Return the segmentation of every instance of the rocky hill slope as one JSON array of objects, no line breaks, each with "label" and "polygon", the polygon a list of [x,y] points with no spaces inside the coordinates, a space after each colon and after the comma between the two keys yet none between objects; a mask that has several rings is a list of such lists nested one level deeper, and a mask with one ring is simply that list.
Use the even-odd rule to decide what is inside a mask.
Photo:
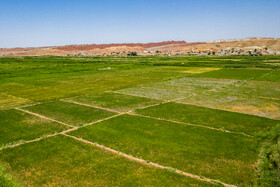
[{"label": "rocky hill slope", "polygon": [[75,55],[114,55],[116,54],[121,55],[125,55],[130,52],[134,51],[143,54],[148,54],[162,52],[168,53],[181,52],[215,51],[228,50],[256,50],[267,50],[280,51],[280,39],[272,38],[247,38],[243,39],[220,40],[208,42],[202,42],[188,43],[184,41],[169,41],[154,43],[134,43],[112,44],[100,44],[78,45],[54,46],[50,47],[24,48],[4,48],[0,49],[0,56],[31,56],[54,55],[58,56]]}]

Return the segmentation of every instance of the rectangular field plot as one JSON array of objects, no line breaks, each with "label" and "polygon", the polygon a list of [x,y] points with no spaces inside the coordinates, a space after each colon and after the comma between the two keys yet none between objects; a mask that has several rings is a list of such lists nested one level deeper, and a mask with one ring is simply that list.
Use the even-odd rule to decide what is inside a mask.
[{"label": "rectangular field plot", "polygon": [[216,89],[221,91],[228,92],[234,94],[242,94],[247,95],[253,98],[256,97],[264,97],[278,99],[279,101],[280,97],[280,84],[275,82],[259,81],[254,81],[250,80],[252,81],[243,81],[226,86],[221,89]]},{"label": "rectangular field plot", "polygon": [[11,144],[16,143],[20,141],[26,141],[38,138],[44,135],[53,134],[53,133],[62,131],[68,129],[66,126],[53,122],[34,116],[23,112],[12,109],[10,110],[4,110],[0,111],[0,147],[5,145],[7,144]]},{"label": "rectangular field plot", "polygon": [[183,103],[196,105],[213,108],[225,110],[242,113],[250,114],[275,119],[280,119],[280,100],[275,99],[271,99],[268,97],[261,97],[251,94],[241,94],[229,92],[225,90],[226,91],[213,91],[205,92],[195,96],[190,97],[180,100]]},{"label": "rectangular field plot", "polygon": [[26,110],[45,116],[62,122],[66,123],[70,125],[79,126],[105,118],[114,115],[115,113],[95,108],[69,103],[61,101],[53,101],[55,102],[50,102],[36,105],[24,108]]},{"label": "rectangular field plot", "polygon": [[213,109],[197,106],[178,103],[167,103],[164,104],[148,108],[141,110],[137,110],[137,113],[148,116],[183,122],[194,124],[201,125],[218,128],[235,132],[245,133],[246,134],[253,135],[260,131],[269,130],[272,126],[277,124],[279,121],[261,117],[231,112],[220,110]]},{"label": "rectangular field plot", "polygon": [[11,173],[16,181],[24,186],[214,186],[209,183],[206,183],[165,170],[163,170],[148,166],[132,161],[120,156],[103,150],[94,146],[80,142],[68,137],[58,135],[58,136],[42,140],[38,142],[27,144],[11,149],[7,149],[0,152],[0,164],[6,166],[8,172]]},{"label": "rectangular field plot", "polygon": [[19,106],[20,105],[29,103],[30,101],[27,99],[16,97],[15,96],[3,93],[0,93],[0,110],[9,109],[13,107]]},{"label": "rectangular field plot", "polygon": [[124,115],[110,119],[94,125],[82,128],[69,134],[94,142],[98,143],[133,156],[163,165],[167,166],[198,175],[220,180],[220,181],[239,185],[247,183],[254,172],[254,167],[253,165],[257,158],[256,143],[254,139],[242,135],[230,134],[223,132],[199,127],[195,127],[187,125],[129,115]]},{"label": "rectangular field plot", "polygon": [[[279,70],[275,70],[270,73],[267,74],[262,77],[257,78],[254,80],[258,80],[269,81],[280,82],[280,70],[278,69]],[[279,65],[277,66],[280,66],[280,62]]]},{"label": "rectangular field plot", "polygon": [[237,81],[229,80],[223,80],[204,78],[197,78],[183,77],[185,78],[181,78],[168,81],[150,84],[146,84],[139,86],[125,89],[121,90],[118,90],[119,93],[130,94],[147,97],[169,100],[185,97],[191,96],[208,90],[217,89],[224,87]]},{"label": "rectangular field plot", "polygon": [[136,108],[143,107],[154,104],[160,103],[160,101],[158,100],[140,97],[133,96],[115,93],[104,93],[100,94],[96,94],[71,98],[65,100],[69,101],[73,101],[92,105],[111,109],[121,112],[132,110]]},{"label": "rectangular field plot", "polygon": [[280,84],[275,82],[259,81],[242,81],[240,82],[236,82],[221,88],[217,89],[210,90],[206,92],[199,93],[190,97],[180,100],[185,103],[197,105],[214,108],[255,115],[276,119],[280,119]]},{"label": "rectangular field plot", "polygon": [[215,78],[224,79],[228,79],[247,80],[265,80],[276,81],[273,79],[264,78],[267,74],[271,73],[273,70],[252,69],[220,69],[220,70],[208,72],[203,73],[194,75],[192,76],[201,77]]}]

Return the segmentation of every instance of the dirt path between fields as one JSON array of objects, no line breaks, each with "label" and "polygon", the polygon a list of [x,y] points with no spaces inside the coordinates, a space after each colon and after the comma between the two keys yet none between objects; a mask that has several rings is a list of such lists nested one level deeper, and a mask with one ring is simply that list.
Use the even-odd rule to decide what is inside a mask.
[{"label": "dirt path between fields", "polygon": [[[147,165],[162,169],[166,170],[170,170],[170,167],[167,167],[156,163],[145,161],[147,160],[137,158],[119,151],[113,149],[96,143],[80,138],[70,135],[66,134],[62,134],[68,137],[72,138],[76,140],[84,143],[89,144],[102,149],[108,151],[112,153],[117,154],[126,158],[130,160],[134,161]],[[199,180],[210,183],[216,183],[215,180],[204,177],[203,177],[189,173],[179,170],[174,169],[174,172],[178,174],[193,178]],[[235,185],[219,182],[221,184],[227,187],[235,187]]]},{"label": "dirt path between fields", "polygon": [[73,127],[71,128],[75,127],[75,126],[67,124],[63,122],[50,118],[36,113],[26,110],[25,110],[21,108],[14,108],[17,110],[30,114],[38,117],[44,119],[58,123],[69,127]]},{"label": "dirt path between fields", "polygon": [[62,99],[59,101],[68,102],[66,103],[71,103],[83,106],[85,106],[98,109],[109,111],[109,112],[120,113],[119,111],[107,108],[104,108],[99,106],[95,106],[88,104],[78,102],[74,101],[70,101]]},{"label": "dirt path between fields", "polygon": [[[133,161],[134,161],[147,165],[166,170],[170,170],[170,167],[165,166],[155,163],[151,162],[131,156],[102,145],[91,142],[87,140],[70,135],[66,134],[68,133],[79,129],[80,128],[98,123],[99,123],[106,120],[117,117],[124,114],[139,116],[158,120],[169,121],[175,123],[187,124],[188,125],[201,127],[219,131],[228,132],[223,130],[204,126],[189,124],[182,122],[180,122],[169,120],[147,116],[131,113],[132,111],[122,113],[109,109],[81,103],[77,102],[72,102],[75,104],[91,107],[109,111],[117,113],[117,114],[106,118],[89,123],[79,127],[73,126],[47,117],[30,111],[19,108],[15,108],[15,109],[35,116],[61,124],[71,127],[73,127],[69,129],[58,133],[43,136],[39,138],[10,145],[0,148],[0,151],[4,149],[16,147],[22,145],[29,143],[37,142],[41,140],[59,135],[62,135],[73,138],[79,141],[89,144],[93,145],[102,149],[124,157]],[[218,183],[214,180],[189,173],[179,170],[174,169],[174,172],[181,175],[210,183]],[[236,187],[233,185],[221,182],[217,182],[225,186],[230,187]],[[154,105],[153,106],[159,105],[164,103],[159,103]],[[150,107],[152,106],[148,106],[146,107]],[[167,101],[170,102],[172,101]]]},{"label": "dirt path between fields", "polygon": [[56,133],[42,136],[42,137],[36,139],[24,141],[19,142],[21,143],[17,143],[10,145],[5,145],[2,147],[0,147],[0,151],[8,148],[12,148],[29,143],[36,142],[37,142],[44,139],[56,136],[62,134],[62,135],[79,129],[80,128],[91,125],[107,120],[113,118],[117,117],[123,114],[117,114],[106,118],[89,123],[82,126],[71,126],[62,122],[46,117],[39,114],[35,113],[25,110],[19,108],[15,108],[18,110],[38,117],[44,119],[55,122],[71,127],[73,127],[72,128],[65,130],[61,132]]},{"label": "dirt path between fields", "polygon": [[[85,125],[80,127],[75,127],[61,132],[48,135],[35,139],[27,141],[24,141],[16,144],[5,146],[1,148],[0,147],[0,151],[5,149],[12,148],[22,145],[35,142],[38,142],[44,139],[53,137],[59,135],[63,135],[85,143],[90,144],[97,147],[115,154],[117,154],[126,158],[130,160],[138,162],[143,164],[170,171],[170,167],[165,166],[151,162],[131,156],[102,145],[95,143],[91,142],[87,140],[70,135],[66,134],[68,133],[77,130],[82,127],[92,125],[121,115],[123,114],[118,114],[113,116],[96,121]],[[174,169],[173,171],[178,174],[182,175],[206,182],[216,184],[214,183],[219,183],[227,187],[235,187],[235,185],[233,185],[221,182],[216,182],[215,180],[185,172],[183,171]],[[47,119],[43,116],[42,117],[43,119]],[[36,113],[30,113],[33,115]],[[41,116],[35,115],[36,116],[40,117]],[[29,113],[29,111],[26,112]]]},{"label": "dirt path between fields", "polygon": [[176,121],[172,120],[168,120],[166,119],[160,118],[149,116],[147,116],[135,113],[127,113],[127,114],[141,117],[146,118],[153,119],[157,120],[170,122],[174,123],[187,125],[190,126],[205,128],[217,131],[219,131],[232,134],[237,134],[249,137],[253,137],[253,136],[243,133],[228,131],[230,130],[225,130],[221,129],[208,126],[194,124],[183,122]]},{"label": "dirt path between fields", "polygon": [[[217,128],[213,127],[196,124],[194,124],[183,122],[171,120],[160,118],[149,116],[138,114],[133,112],[133,110],[125,112],[118,112],[118,111],[106,108],[93,105],[86,104],[78,102],[71,101],[67,101],[61,100],[62,101],[72,103],[79,105],[86,106],[94,108],[96,108],[108,111],[117,113],[120,115],[126,114],[135,116],[139,116],[140,117],[153,119],[162,121],[166,121],[179,124],[183,124],[191,126],[205,128],[209,129],[223,132],[228,133],[242,135],[249,137],[253,137],[253,136],[240,132],[235,132],[227,130]],[[143,109],[156,106],[163,104],[169,103],[174,101],[167,101],[165,102],[159,103],[143,107],[136,108],[139,109]],[[180,97],[179,99],[181,99]],[[136,110],[135,108],[134,110]],[[86,126],[85,124],[84,126]]]},{"label": "dirt path between fields", "polygon": [[143,98],[151,99],[163,101],[169,101],[171,100],[160,99],[158,98],[145,96],[133,94],[128,93],[124,93],[116,91],[106,91],[109,93],[115,93],[119,94],[126,95]]},{"label": "dirt path between fields", "polygon": [[22,145],[34,142],[37,142],[44,139],[56,136],[60,134],[62,134],[70,132],[78,129],[78,127],[73,127],[75,128],[68,129],[64,131],[57,133],[52,134],[43,136],[39,138],[31,140],[26,141],[22,141],[22,142],[11,145],[4,146],[0,148],[0,151],[8,148],[12,148]]}]

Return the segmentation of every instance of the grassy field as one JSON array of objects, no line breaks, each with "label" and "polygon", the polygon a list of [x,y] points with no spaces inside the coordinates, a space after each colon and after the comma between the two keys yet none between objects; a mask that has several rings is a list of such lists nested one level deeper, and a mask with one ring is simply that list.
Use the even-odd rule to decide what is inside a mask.
[{"label": "grassy field", "polygon": [[159,103],[162,101],[153,99],[140,97],[115,93],[105,93],[97,94],[82,96],[71,98],[66,99],[66,101],[72,102],[76,102],[89,104],[95,106],[107,108],[121,112],[126,112],[133,109],[138,108],[144,107],[155,104]]},{"label": "grassy field", "polygon": [[240,184],[249,179],[249,176],[253,169],[252,165],[257,156],[254,150],[256,145],[253,139],[242,136],[227,134],[226,135],[222,132],[191,126],[135,116],[125,115],[108,120],[92,126],[85,127],[71,133],[72,135],[95,142],[139,158],[165,165],[178,169],[214,179],[223,181],[229,183]]},{"label": "grassy field", "polygon": [[160,118],[182,122],[207,126],[213,127],[230,131],[234,132],[238,132],[247,134],[252,135],[258,132],[269,130],[273,126],[280,122],[280,121],[261,117],[243,114],[214,109],[197,106],[171,102],[156,106],[147,108],[141,110],[137,110],[137,113],[142,114],[148,116]]},{"label": "grassy field", "polygon": [[0,113],[0,120],[1,118],[0,125],[1,130],[0,137],[0,147],[1,147],[7,144],[12,144],[16,143],[20,141],[26,141],[34,139],[44,135],[51,134],[65,130],[69,128],[60,124],[25,113],[14,109],[9,109],[11,110],[1,110]]},{"label": "grassy field", "polygon": [[95,108],[84,106],[74,104],[61,101],[55,101],[53,102],[49,102],[32,106],[26,107],[24,109],[59,121],[64,122],[70,125],[77,126],[81,126],[87,123],[93,122],[114,115],[114,113],[107,111]]},{"label": "grassy field", "polygon": [[222,69],[214,71],[201,73],[201,74],[196,76],[201,77],[217,78],[224,79],[229,79],[248,80],[255,80],[266,81],[279,82],[280,80],[280,71],[278,70],[270,71],[272,70],[260,69],[237,69],[229,68],[227,69]]},{"label": "grassy field", "polygon": [[280,179],[279,148],[280,100],[280,68],[279,64],[280,56],[244,57],[231,56],[227,57],[64,57],[47,57],[0,57],[0,186],[215,186],[224,185],[247,186],[278,186]]},{"label": "grassy field", "polygon": [[167,186],[177,184],[179,185],[188,184],[195,186],[210,186],[212,185],[189,178],[183,177],[177,174],[163,170],[147,166],[131,161],[119,156],[106,152],[101,149],[85,144],[61,135],[50,139],[46,139],[36,143],[23,145],[22,147],[18,147],[13,150],[6,150],[0,153],[1,155],[1,159],[7,167],[9,172],[15,176],[25,186],[84,186],[93,185],[103,186],[120,185],[124,186],[139,185],[143,184],[148,185],[154,185]]}]

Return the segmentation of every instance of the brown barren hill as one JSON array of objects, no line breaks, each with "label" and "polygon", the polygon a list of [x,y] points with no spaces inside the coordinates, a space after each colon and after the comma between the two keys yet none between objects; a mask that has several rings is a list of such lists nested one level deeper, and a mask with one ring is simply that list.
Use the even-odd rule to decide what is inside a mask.
[{"label": "brown barren hill", "polygon": [[132,51],[141,52],[149,49],[150,48],[156,47],[176,45],[180,46],[179,49],[187,44],[185,41],[164,41],[166,42],[148,43],[132,43],[110,44],[99,44],[77,45],[72,45],[60,46],[48,47],[26,48],[16,48],[4,49],[0,49],[0,56],[34,56],[51,55],[64,56],[70,54],[70,55],[79,54],[105,54],[103,53],[109,54],[115,52]]},{"label": "brown barren hill", "polygon": [[80,54],[85,55],[98,55],[125,54],[128,52],[136,51],[140,54],[151,54],[145,52],[154,52],[158,51],[167,52],[176,52],[180,51],[184,52],[193,51],[199,51],[214,50],[218,51],[222,49],[233,49],[231,48],[248,50],[261,48],[263,49],[267,48],[271,50],[280,51],[280,39],[272,38],[244,38],[246,39],[222,40],[215,41],[209,42],[198,42],[188,43],[184,41],[168,41],[153,43],[126,43],[104,44],[73,45],[60,46],[29,48],[8,48],[0,49],[0,56],[37,56],[50,55],[57,56],[76,55]]},{"label": "brown barren hill", "polygon": [[113,47],[119,47],[123,46],[132,47],[141,47],[146,49],[149,48],[155,47],[168,45],[173,44],[186,44],[186,42],[184,41],[164,41],[166,42],[150,43],[129,43],[111,44],[100,44],[82,45],[71,45],[56,47],[55,49],[65,50],[66,51],[79,50],[84,51],[94,49],[103,49]]},{"label": "brown barren hill", "polygon": [[234,41],[229,40],[229,41],[214,42],[200,43],[199,44],[186,46],[180,49],[182,51],[188,51],[197,50],[201,51],[208,50],[219,50],[229,48],[236,48],[249,49],[262,48],[266,48],[278,51],[280,50],[280,39],[270,38],[252,38],[250,39],[245,39]]}]

